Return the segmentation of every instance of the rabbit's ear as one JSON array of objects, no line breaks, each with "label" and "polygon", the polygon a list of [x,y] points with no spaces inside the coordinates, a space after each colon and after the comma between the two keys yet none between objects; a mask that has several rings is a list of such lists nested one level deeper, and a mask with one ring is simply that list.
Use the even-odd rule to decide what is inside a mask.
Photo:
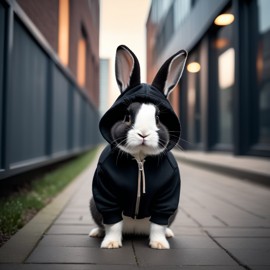
[{"label": "rabbit's ear", "polygon": [[184,50],[181,50],[168,59],[162,66],[159,70],[152,83],[152,85],[161,90],[167,98],[174,88],[178,83],[182,75],[185,65],[187,58],[188,53]]},{"label": "rabbit's ear", "polygon": [[137,58],[133,52],[127,47],[123,45],[122,45],[117,48],[116,55],[115,64],[115,68],[116,78],[121,93],[125,91],[128,88],[130,88],[140,84],[140,66]]}]

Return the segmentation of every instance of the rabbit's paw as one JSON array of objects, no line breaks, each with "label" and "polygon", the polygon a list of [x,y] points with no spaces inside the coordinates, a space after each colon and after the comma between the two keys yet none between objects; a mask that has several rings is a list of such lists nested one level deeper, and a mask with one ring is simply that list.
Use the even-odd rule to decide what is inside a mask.
[{"label": "rabbit's paw", "polygon": [[170,249],[170,247],[169,242],[164,238],[165,239],[160,238],[162,239],[158,239],[150,241],[150,247],[154,249]]},{"label": "rabbit's paw", "polygon": [[170,228],[166,228],[165,233],[166,237],[169,238],[173,238],[174,237],[174,233],[173,232]]},{"label": "rabbit's paw", "polygon": [[114,249],[122,247],[122,245],[121,241],[114,239],[106,239],[106,236],[105,239],[102,241],[101,248]]},{"label": "rabbit's paw", "polygon": [[97,238],[101,238],[104,237],[105,233],[105,231],[101,228],[97,227],[97,228],[92,229],[89,234],[89,237]]}]

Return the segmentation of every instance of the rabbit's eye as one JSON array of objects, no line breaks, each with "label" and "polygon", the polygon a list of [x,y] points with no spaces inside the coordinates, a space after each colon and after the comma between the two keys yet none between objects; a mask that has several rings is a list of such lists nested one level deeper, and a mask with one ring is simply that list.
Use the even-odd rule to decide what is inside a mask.
[{"label": "rabbit's eye", "polygon": [[124,118],[124,122],[130,125],[131,123],[131,115],[130,114],[126,114]]},{"label": "rabbit's eye", "polygon": [[159,125],[160,121],[159,117],[160,116],[156,115],[156,125]]}]

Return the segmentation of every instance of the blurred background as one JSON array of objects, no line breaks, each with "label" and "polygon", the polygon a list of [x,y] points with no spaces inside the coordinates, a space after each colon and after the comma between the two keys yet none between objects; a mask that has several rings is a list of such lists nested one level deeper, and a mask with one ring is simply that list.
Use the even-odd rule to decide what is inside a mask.
[{"label": "blurred background", "polygon": [[110,0],[0,0],[0,180],[42,166],[77,155],[101,143],[98,127],[99,118],[108,108],[119,94],[114,77],[114,59],[116,47],[121,44],[129,46],[137,55],[142,67],[142,81],[151,82],[158,69],[166,59],[180,49],[189,50],[189,59],[181,81],[170,97],[171,102],[182,123],[182,139],[179,145],[186,150],[226,153],[236,156],[270,157],[270,1],[264,0]]}]

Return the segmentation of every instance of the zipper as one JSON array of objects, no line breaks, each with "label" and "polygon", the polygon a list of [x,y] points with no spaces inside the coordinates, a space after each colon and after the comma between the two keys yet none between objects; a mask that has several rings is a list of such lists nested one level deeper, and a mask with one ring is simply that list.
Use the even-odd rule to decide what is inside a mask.
[{"label": "zipper", "polygon": [[144,164],[145,160],[140,161],[136,159],[138,166],[138,177],[137,194],[135,210],[135,216],[134,218],[136,219],[138,215],[139,211],[140,204],[141,198],[141,181],[142,183],[143,189],[143,193],[144,195],[146,193],[145,182]]}]

